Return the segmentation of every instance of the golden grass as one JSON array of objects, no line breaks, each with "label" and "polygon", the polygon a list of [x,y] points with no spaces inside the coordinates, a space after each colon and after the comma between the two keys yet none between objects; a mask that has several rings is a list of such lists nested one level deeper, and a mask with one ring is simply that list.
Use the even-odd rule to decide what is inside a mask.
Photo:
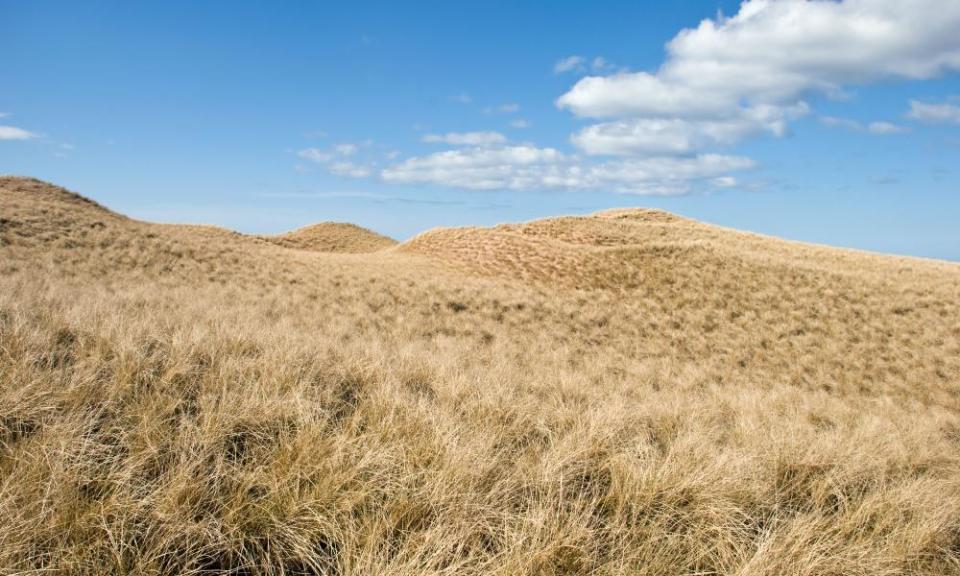
[{"label": "golden grass", "polygon": [[304,227],[281,235],[263,237],[264,239],[285,247],[322,252],[359,253],[375,252],[396,245],[396,241],[361,227],[347,223],[323,222]]},{"label": "golden grass", "polygon": [[210,227],[159,225],[133,221],[38,180],[2,178],[0,187],[0,573],[123,574],[729,574],[733,575],[960,574],[960,265],[802,245],[714,227],[654,211],[623,211],[482,229],[434,230],[399,246],[365,254],[324,253]]}]

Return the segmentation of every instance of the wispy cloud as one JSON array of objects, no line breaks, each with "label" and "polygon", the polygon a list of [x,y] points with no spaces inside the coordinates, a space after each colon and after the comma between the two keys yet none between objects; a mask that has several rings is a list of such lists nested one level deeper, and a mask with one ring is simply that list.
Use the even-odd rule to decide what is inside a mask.
[{"label": "wispy cloud", "polygon": [[902,134],[910,132],[910,128],[885,121],[876,121],[868,124],[866,128],[869,133],[879,135],[885,135]]},{"label": "wispy cloud", "polygon": [[415,198],[362,191],[297,191],[293,192],[267,192],[256,194],[257,197],[280,199],[300,199],[307,200],[311,199],[324,200],[328,199],[359,200],[367,201],[378,204],[387,204],[392,203],[422,205],[462,205],[466,203],[461,200],[422,198]]},{"label": "wispy cloud", "polygon": [[488,131],[479,131],[477,132],[467,132],[459,133],[453,132],[445,134],[429,134],[422,137],[422,141],[428,143],[444,143],[457,146],[467,145],[468,146],[490,146],[500,144],[506,142],[506,137],[498,132]]},{"label": "wispy cloud", "polygon": [[373,141],[363,141],[360,145],[352,143],[339,143],[328,149],[322,149],[313,147],[299,150],[296,155],[300,158],[322,166],[329,172],[336,175],[357,178],[368,177],[372,172],[375,166],[370,162],[362,162],[351,159],[357,154],[360,146],[367,147],[371,146]]},{"label": "wispy cloud", "polygon": [[910,110],[907,114],[908,119],[909,118],[927,123],[941,123],[960,124],[960,106],[955,105],[948,102],[938,103],[926,103],[916,100],[911,100],[910,105]]},{"label": "wispy cloud", "polygon": [[876,135],[888,135],[909,133],[911,128],[885,121],[876,121],[865,124],[861,122],[851,119],[829,116],[819,116],[820,123],[826,126],[846,129],[851,131],[868,133]]},{"label": "wispy cloud", "polygon": [[561,74],[569,72],[584,71],[586,61],[584,57],[577,55],[572,55],[558,60],[554,65],[553,70],[555,74]]},{"label": "wispy cloud", "polygon": [[335,155],[332,152],[326,151],[316,148],[307,148],[297,152],[297,157],[317,163],[325,163],[331,161]]},{"label": "wispy cloud", "polygon": [[342,144],[337,144],[334,148],[335,153],[341,156],[351,156],[355,154],[358,148],[357,145],[350,143],[346,143]]},{"label": "wispy cloud", "polygon": [[614,67],[613,63],[609,62],[604,58],[600,56],[596,56],[591,62],[591,70],[596,73],[601,73],[613,69]]},{"label": "wispy cloud", "polygon": [[0,140],[26,140],[38,137],[38,135],[24,129],[17,127],[5,125],[0,125]]},{"label": "wispy cloud", "polygon": [[484,113],[489,114],[511,114],[519,112],[521,106],[517,103],[506,103],[496,106],[489,106],[484,108]]},{"label": "wispy cloud", "polygon": [[328,170],[332,173],[337,175],[358,178],[368,177],[371,173],[371,167],[353,162],[349,161],[340,161],[338,162],[333,162],[327,165]]}]

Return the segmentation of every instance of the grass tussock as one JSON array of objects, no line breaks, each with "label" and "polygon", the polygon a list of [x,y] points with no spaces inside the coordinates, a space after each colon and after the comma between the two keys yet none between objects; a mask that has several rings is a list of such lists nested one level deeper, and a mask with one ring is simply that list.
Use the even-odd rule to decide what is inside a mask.
[{"label": "grass tussock", "polygon": [[955,265],[804,246],[712,227],[654,211],[626,211],[481,229],[430,232],[402,246],[365,254],[326,254],[208,227],[157,225],[133,221],[40,181],[5,177],[0,188],[0,572],[83,574],[598,574],[864,575],[960,574],[960,269]]}]

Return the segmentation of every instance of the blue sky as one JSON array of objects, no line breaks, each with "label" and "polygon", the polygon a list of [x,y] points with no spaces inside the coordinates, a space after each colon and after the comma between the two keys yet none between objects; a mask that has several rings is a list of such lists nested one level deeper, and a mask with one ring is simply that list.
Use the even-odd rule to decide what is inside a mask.
[{"label": "blue sky", "polygon": [[71,188],[128,215],[152,220],[214,223],[247,232],[278,232],[325,219],[355,222],[401,239],[436,226],[496,223],[624,206],[650,206],[729,226],[801,240],[960,261],[960,1],[896,0],[701,2],[357,2],[340,4],[313,2],[0,2],[0,172],[34,176]]}]

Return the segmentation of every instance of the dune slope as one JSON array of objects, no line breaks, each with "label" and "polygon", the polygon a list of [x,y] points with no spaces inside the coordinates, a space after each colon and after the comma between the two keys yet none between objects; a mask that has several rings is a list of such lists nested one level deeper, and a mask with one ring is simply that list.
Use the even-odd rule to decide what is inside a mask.
[{"label": "dune slope", "polygon": [[429,231],[397,247],[363,232],[348,251],[310,228],[286,236],[291,243],[202,226],[159,225],[133,220],[37,179],[2,177],[0,181],[0,518],[0,572],[191,574],[766,574],[960,574],[960,265],[804,245],[716,227],[657,211],[626,210],[500,226]]}]

